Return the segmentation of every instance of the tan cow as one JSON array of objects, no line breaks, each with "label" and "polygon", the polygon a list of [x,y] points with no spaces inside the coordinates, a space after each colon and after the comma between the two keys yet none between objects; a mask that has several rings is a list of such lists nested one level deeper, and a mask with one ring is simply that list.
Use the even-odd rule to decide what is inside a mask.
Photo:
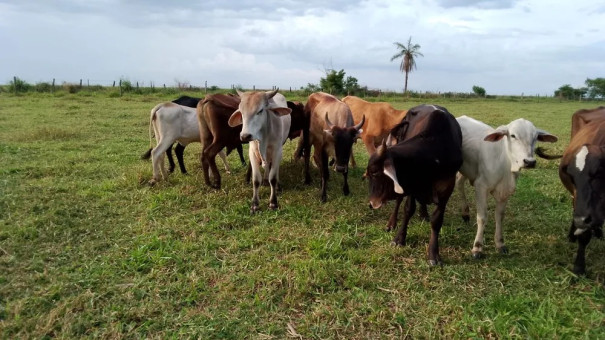
[{"label": "tan cow", "polygon": [[328,167],[328,156],[335,157],[335,171],[342,173],[344,178],[343,192],[345,196],[349,194],[348,177],[348,164],[352,151],[352,144],[361,132],[361,127],[364,123],[364,118],[355,126],[349,106],[328,93],[318,92],[310,95],[304,109],[306,118],[309,123],[309,128],[303,128],[303,139],[307,144],[304,151],[305,167],[305,183],[310,183],[309,164],[310,150],[311,144],[314,148],[314,159],[321,171],[322,189],[321,201],[325,202],[327,198],[326,189],[329,176]]},{"label": "tan cow", "polygon": [[362,127],[361,138],[364,143],[369,155],[371,155],[376,152],[376,147],[379,146],[383,139],[387,138],[391,129],[403,120],[408,110],[398,110],[392,107],[389,103],[383,102],[368,102],[355,96],[348,96],[342,99],[349,107],[352,113],[354,121],[358,123],[365,117],[365,122]]}]

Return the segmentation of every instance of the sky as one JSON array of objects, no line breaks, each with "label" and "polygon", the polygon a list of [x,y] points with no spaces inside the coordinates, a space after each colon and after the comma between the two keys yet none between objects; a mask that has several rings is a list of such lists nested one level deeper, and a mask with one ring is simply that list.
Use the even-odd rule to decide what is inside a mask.
[{"label": "sky", "polygon": [[114,80],[127,79],[134,83],[174,86],[177,82],[226,88],[236,85],[245,89],[296,88],[318,83],[328,69],[345,69],[346,75],[356,77],[360,85],[372,89],[403,91],[405,75],[399,71],[399,61],[390,61],[397,52],[394,42],[419,44],[423,56],[416,59],[417,69],[409,74],[408,90],[422,92],[472,92],[473,85],[483,87],[489,95],[551,95],[563,84],[581,88],[587,78],[605,77],[605,2],[598,0],[561,1],[553,0],[406,0],[402,1],[318,0],[206,0],[202,1],[118,0],[0,0],[0,83],[7,83],[16,76],[32,84],[52,81],[91,84],[111,85]]}]

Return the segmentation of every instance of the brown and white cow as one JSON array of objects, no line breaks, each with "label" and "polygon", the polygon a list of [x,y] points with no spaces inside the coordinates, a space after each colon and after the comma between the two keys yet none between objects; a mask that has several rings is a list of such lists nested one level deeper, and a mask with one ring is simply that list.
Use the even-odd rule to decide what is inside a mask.
[{"label": "brown and white cow", "polygon": [[[423,204],[437,204],[431,218],[431,235],[428,250],[428,260],[430,265],[441,264],[438,239],[444,216],[445,209],[455,185],[456,174],[462,163],[462,136],[460,128],[454,117],[443,107],[431,105],[420,105],[409,110],[403,122],[394,127],[392,133],[400,142],[390,147],[384,142],[370,158],[365,175],[369,179],[370,207],[377,210],[386,201],[393,198],[393,192],[400,196],[407,196],[402,224],[393,241],[397,245],[405,245],[409,220],[414,213],[417,201]],[[414,137],[405,138],[408,133]]]},{"label": "brown and white cow", "polygon": [[[233,112],[238,109],[240,98],[232,96],[220,94],[207,95],[203,100],[198,102],[197,113],[198,124],[202,146],[201,161],[204,178],[206,185],[217,189],[221,189],[221,177],[216,164],[215,157],[225,146],[229,151],[242,145],[239,135],[241,131],[241,126],[230,127],[228,121]],[[214,182],[209,181],[211,173],[214,179]]]},{"label": "brown and white cow", "polygon": [[305,114],[310,128],[303,130],[305,145],[304,149],[305,171],[305,183],[309,184],[311,180],[309,169],[310,148],[311,144],[314,149],[314,160],[320,169],[322,185],[321,201],[325,202],[327,198],[327,182],[329,177],[328,164],[328,156],[335,157],[335,170],[343,174],[344,181],[343,188],[344,195],[350,194],[348,183],[348,165],[354,142],[362,131],[361,127],[364,123],[364,117],[359,124],[355,125],[349,108],[346,104],[330,94],[319,92],[310,95],[305,106]]},{"label": "brown and white cow", "polygon": [[288,137],[291,123],[290,110],[287,106],[285,97],[275,90],[270,92],[262,92],[254,91],[241,93],[238,89],[238,94],[241,100],[238,108],[231,116],[228,122],[231,127],[243,125],[240,135],[241,142],[250,142],[249,151],[249,157],[252,170],[253,194],[251,212],[254,213],[260,209],[258,192],[262,181],[262,176],[260,170],[260,165],[269,173],[268,177],[271,190],[269,209],[278,209],[277,192],[277,185],[279,178],[279,168],[282,157],[282,147]]},{"label": "brown and white cow", "polygon": [[383,102],[369,102],[355,96],[346,96],[341,100],[350,107],[355,122],[360,122],[365,116],[365,122],[362,127],[362,131],[360,137],[364,144],[369,155],[371,155],[376,152],[376,148],[383,140],[387,138],[392,128],[403,120],[408,110],[398,110],[392,107],[389,103]]},{"label": "brown and white cow", "polygon": [[573,271],[577,274],[585,274],[586,270],[585,261],[585,250],[592,237],[603,238],[602,228],[605,220],[605,107],[600,107],[592,110],[581,110],[575,113],[572,118],[572,135],[569,145],[564,152],[559,168],[559,175],[563,184],[573,197],[573,216],[569,233],[569,240],[573,242],[578,241],[578,248]]}]

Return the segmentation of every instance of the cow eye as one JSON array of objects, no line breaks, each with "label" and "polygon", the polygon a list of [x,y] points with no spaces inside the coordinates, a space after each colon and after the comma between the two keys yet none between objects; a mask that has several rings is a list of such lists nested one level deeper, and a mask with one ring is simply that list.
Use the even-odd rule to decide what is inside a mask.
[{"label": "cow eye", "polygon": [[263,111],[262,107],[257,113],[257,115],[260,115]]},{"label": "cow eye", "polygon": [[515,136],[517,135],[513,134],[512,133],[511,138],[515,139],[517,137]]}]

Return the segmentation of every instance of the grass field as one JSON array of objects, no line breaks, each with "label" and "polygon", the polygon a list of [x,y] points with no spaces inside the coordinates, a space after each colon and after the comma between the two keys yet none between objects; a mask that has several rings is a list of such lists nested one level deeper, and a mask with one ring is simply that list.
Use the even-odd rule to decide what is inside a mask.
[{"label": "grass field", "polygon": [[[169,181],[150,187],[151,163],[138,158],[148,147],[149,110],[159,102],[175,98],[166,96],[131,95],[119,98],[87,93],[54,95],[44,94],[10,95],[2,93],[0,99],[0,338],[229,338],[233,339],[336,338],[354,339],[381,338],[605,338],[605,247],[602,241],[592,241],[587,250],[587,277],[576,278],[571,271],[576,246],[565,239],[571,216],[571,201],[557,177],[558,161],[538,160],[537,168],[523,172],[506,212],[503,231],[511,254],[499,255],[493,246],[493,200],[486,233],[485,260],[473,260],[470,255],[476,227],[462,223],[455,194],[450,201],[440,239],[444,267],[429,268],[425,260],[430,226],[414,217],[408,233],[408,247],[394,248],[389,244],[394,234],[383,231],[393,203],[373,212],[367,206],[367,183],[361,180],[368,158],[361,142],[354,145],[358,166],[350,173],[351,196],[341,195],[342,176],[331,175],[327,204],[319,203],[319,172],[313,168],[313,186],[302,185],[302,166],[291,161],[296,141],[287,143],[280,176],[283,187],[279,211],[268,211],[269,188],[261,188],[261,212],[253,216],[248,213],[253,188],[243,182],[245,171],[234,153],[229,158],[234,174],[223,176],[223,190],[205,188],[199,166],[199,144],[191,144],[185,152],[190,175],[172,174]],[[557,143],[543,145],[554,153],[562,152],[569,139],[571,114],[578,109],[596,107],[598,103],[520,99],[438,99],[430,102],[447,107],[455,116],[466,114],[496,126],[523,116],[561,139]],[[395,108],[410,108],[421,101],[393,101]]]}]

